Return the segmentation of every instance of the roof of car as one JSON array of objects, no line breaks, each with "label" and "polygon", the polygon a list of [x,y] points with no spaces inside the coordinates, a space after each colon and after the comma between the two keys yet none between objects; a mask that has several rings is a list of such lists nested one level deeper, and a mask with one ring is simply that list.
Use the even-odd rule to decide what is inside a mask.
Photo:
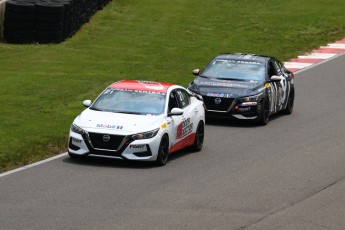
[{"label": "roof of car", "polygon": [[169,87],[173,86],[174,84],[163,82],[148,81],[140,80],[123,80],[114,83],[109,86],[109,88],[117,89],[132,90],[155,92],[166,93]]},{"label": "roof of car", "polygon": [[215,57],[218,59],[230,59],[241,60],[254,61],[265,62],[270,59],[272,58],[272,57],[261,55],[254,54],[240,53],[223,53],[225,54],[220,54]]}]

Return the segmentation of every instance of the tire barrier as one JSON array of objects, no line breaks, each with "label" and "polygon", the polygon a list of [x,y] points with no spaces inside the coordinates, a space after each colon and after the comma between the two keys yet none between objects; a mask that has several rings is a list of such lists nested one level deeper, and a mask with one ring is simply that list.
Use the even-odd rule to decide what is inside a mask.
[{"label": "tire barrier", "polygon": [[3,30],[5,29],[3,28],[4,16],[5,8],[6,0],[0,0],[0,39],[3,39],[4,37]]},{"label": "tire barrier", "polygon": [[24,44],[31,43],[37,43],[41,44],[48,43],[59,43],[72,36],[79,30],[82,25],[90,21],[90,18],[99,10],[108,4],[110,0],[0,0],[0,28],[3,33],[1,33],[8,43]]},{"label": "tire barrier", "polygon": [[7,41],[13,43],[20,43],[18,44],[27,43],[34,43],[34,32],[33,27],[34,29],[35,15],[35,4],[29,2],[19,1],[13,1],[11,0],[6,2],[5,10],[4,25],[4,35]]}]

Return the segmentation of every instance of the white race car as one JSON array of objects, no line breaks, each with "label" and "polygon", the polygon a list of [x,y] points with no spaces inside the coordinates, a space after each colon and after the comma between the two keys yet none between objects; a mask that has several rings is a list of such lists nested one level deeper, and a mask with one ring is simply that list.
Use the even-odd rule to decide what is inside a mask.
[{"label": "white race car", "polygon": [[88,108],[78,115],[71,126],[69,137],[68,152],[71,157],[79,157],[94,156],[132,160],[147,161],[153,161],[160,166],[167,164],[168,154],[189,146],[194,151],[200,151],[203,147],[205,119],[205,112],[202,100],[194,96],[187,90],[183,87],[168,83],[146,81],[128,80],[123,80],[112,84],[103,91],[92,104],[90,100],[84,100],[83,105]]}]

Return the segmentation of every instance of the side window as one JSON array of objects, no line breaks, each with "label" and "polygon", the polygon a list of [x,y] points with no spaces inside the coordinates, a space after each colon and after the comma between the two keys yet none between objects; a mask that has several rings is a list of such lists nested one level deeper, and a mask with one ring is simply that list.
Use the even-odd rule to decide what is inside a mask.
[{"label": "side window", "polygon": [[280,63],[276,60],[274,61],[273,61],[276,71],[278,75],[283,75],[281,67],[282,67],[281,63]]},{"label": "side window", "polygon": [[180,106],[180,108],[183,108],[189,105],[190,103],[190,95],[186,91],[182,89],[177,89],[179,90],[176,90]]},{"label": "side window", "polygon": [[172,91],[169,96],[168,112],[169,112],[174,108],[179,108],[178,97],[177,99],[176,91]]},{"label": "side window", "polygon": [[274,61],[270,61],[269,64],[269,68],[268,75],[269,73],[269,78],[273,76],[274,75],[278,75],[277,68],[278,67],[276,63]]}]

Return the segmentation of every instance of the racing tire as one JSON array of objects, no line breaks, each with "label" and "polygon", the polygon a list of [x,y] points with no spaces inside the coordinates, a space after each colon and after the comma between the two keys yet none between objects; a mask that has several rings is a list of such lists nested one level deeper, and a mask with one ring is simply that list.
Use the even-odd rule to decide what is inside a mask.
[{"label": "racing tire", "polygon": [[195,152],[200,152],[203,146],[204,138],[204,122],[202,121],[200,121],[197,127],[195,139],[193,145],[191,146],[191,150]]},{"label": "racing tire", "polygon": [[157,160],[156,158],[155,164],[158,166],[164,166],[166,163],[168,159],[169,145],[169,139],[167,135],[164,135],[161,140],[158,151]]},{"label": "racing tire", "polygon": [[264,126],[268,124],[269,118],[269,112],[270,110],[269,101],[266,97],[266,99],[263,99],[261,103],[261,108],[259,112],[259,115],[258,124]]},{"label": "racing tire", "polygon": [[289,96],[286,108],[283,111],[283,113],[288,115],[292,113],[294,104],[294,90],[292,90],[289,95]]}]

